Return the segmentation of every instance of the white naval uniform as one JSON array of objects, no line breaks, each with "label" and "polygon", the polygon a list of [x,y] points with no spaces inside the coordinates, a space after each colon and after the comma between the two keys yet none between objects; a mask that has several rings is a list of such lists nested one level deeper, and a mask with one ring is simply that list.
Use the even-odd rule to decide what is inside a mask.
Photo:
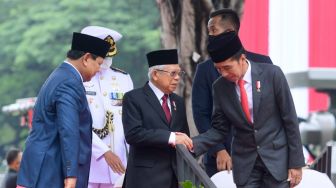
[{"label": "white naval uniform", "polygon": [[104,128],[106,110],[109,110],[113,112],[113,118],[114,132],[108,134],[105,138],[101,139],[93,132],[92,145],[92,152],[89,183],[99,183],[114,184],[115,182],[120,176],[119,174],[113,172],[105,160],[103,154],[110,149],[119,157],[125,167],[127,162],[126,152],[126,142],[125,140],[121,117],[122,109],[121,103],[117,104],[119,102],[111,99],[111,94],[122,94],[122,95],[133,88],[133,83],[129,74],[117,70],[108,69],[99,71],[89,82],[84,83],[87,98],[93,121],[93,128],[100,129]]}]

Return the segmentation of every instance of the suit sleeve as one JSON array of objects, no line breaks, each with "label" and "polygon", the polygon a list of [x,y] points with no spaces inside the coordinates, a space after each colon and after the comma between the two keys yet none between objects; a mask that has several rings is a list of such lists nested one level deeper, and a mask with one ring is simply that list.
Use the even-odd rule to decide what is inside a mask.
[{"label": "suit sleeve", "polygon": [[[213,107],[212,102],[212,80],[208,80],[209,67],[204,66],[205,64],[199,64],[197,67],[193,83],[192,90],[192,108],[194,120],[196,126],[200,134],[205,132],[211,128],[211,119]],[[225,144],[221,143],[209,149],[208,154],[213,155],[219,151],[226,149]]]},{"label": "suit sleeve", "polygon": [[208,131],[193,138],[195,155],[197,156],[207,151],[209,148],[214,146],[219,143],[223,143],[225,140],[229,133],[231,123],[230,122],[222,110],[220,104],[220,97],[219,99],[220,94],[215,91],[213,97],[213,101],[214,107],[212,117],[212,127]]},{"label": "suit sleeve", "polygon": [[125,135],[126,140],[128,144],[138,146],[164,147],[168,147],[168,142],[171,132],[167,130],[153,128],[151,129],[143,127],[142,113],[141,115],[142,110],[136,100],[140,99],[135,99],[127,93],[126,93],[123,100],[122,119]]},{"label": "suit sleeve", "polygon": [[81,88],[75,88],[75,84],[71,83],[61,85],[58,89],[56,94],[57,102],[56,100],[57,120],[57,127],[58,129],[61,148],[62,161],[63,167],[63,171],[66,177],[78,177],[78,168],[79,146],[80,139],[79,130],[79,122],[80,104],[80,100],[86,100],[84,99],[80,99],[78,91],[81,91]]},{"label": "suit sleeve", "polygon": [[304,159],[303,155],[301,139],[299,130],[298,121],[294,104],[288,84],[283,73],[279,67],[277,67],[274,78],[273,82],[275,82],[274,87],[277,104],[279,107],[281,117],[285,130],[287,137],[287,141],[289,149],[289,168],[296,168],[304,166]]}]

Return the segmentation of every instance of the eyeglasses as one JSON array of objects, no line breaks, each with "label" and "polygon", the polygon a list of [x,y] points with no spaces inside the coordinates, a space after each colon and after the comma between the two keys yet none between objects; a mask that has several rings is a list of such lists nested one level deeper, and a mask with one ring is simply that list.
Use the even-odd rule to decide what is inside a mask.
[{"label": "eyeglasses", "polygon": [[178,75],[180,77],[184,76],[185,74],[185,72],[183,71],[170,71],[172,72],[168,71],[159,69],[155,69],[158,71],[169,73],[169,76],[174,78],[175,77]]}]

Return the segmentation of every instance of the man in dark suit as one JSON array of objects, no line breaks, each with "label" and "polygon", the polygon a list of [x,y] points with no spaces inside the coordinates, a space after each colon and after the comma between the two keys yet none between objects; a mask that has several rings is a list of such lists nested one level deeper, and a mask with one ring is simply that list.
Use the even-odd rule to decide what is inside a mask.
[{"label": "man in dark suit", "polygon": [[16,188],[17,174],[19,170],[22,156],[22,152],[20,150],[16,149],[12,149],[10,150],[9,150],[6,156],[6,159],[8,167],[8,171],[5,176],[3,181],[2,184],[1,188]]},{"label": "man in dark suit", "polygon": [[92,133],[91,128],[92,121],[86,98],[83,81],[89,81],[98,71],[111,45],[102,39],[79,33],[74,33],[73,36],[71,49],[67,54],[67,60],[54,70],[42,87],[39,93],[37,101],[35,105],[31,132],[27,140],[18,177],[17,184],[24,187],[31,188],[46,188],[50,187],[81,188],[87,187],[90,167]]},{"label": "man in dark suit", "polygon": [[169,50],[160,50],[151,52],[147,54],[147,58],[149,66],[149,73],[148,71],[149,80],[144,87],[127,92],[124,97],[123,102],[122,119],[126,140],[130,146],[128,163],[123,187],[130,188],[177,188],[178,184],[176,174],[176,151],[174,146],[177,144],[183,144],[191,150],[192,144],[191,140],[188,136],[189,132],[186,115],[184,102],[182,98],[173,93],[178,85],[180,78],[184,73],[178,64],[178,57],[176,48]]},{"label": "man in dark suit", "polygon": [[231,153],[232,153],[233,172],[234,180],[238,188],[283,188],[292,187],[296,185],[301,181],[304,162],[298,122],[292,97],[287,82],[283,73],[280,68],[274,65],[262,63],[256,63],[246,58],[245,52],[239,38],[235,32],[228,32],[223,35],[215,37],[208,45],[208,51],[212,60],[215,64],[216,69],[223,75],[215,81],[213,85],[213,99],[214,109],[212,117],[212,128],[193,139],[195,155],[198,155],[206,151],[211,146],[221,142],[228,137],[230,127],[233,133]]},{"label": "man in dark suit", "polygon": [[[192,108],[194,121],[199,132],[200,133],[206,132],[211,126],[211,117],[213,104],[212,93],[212,84],[221,74],[216,70],[212,61],[209,59],[204,62],[199,64],[197,67],[192,87]],[[231,158],[229,154],[230,152],[232,136],[229,136],[226,141],[211,148],[209,150],[204,157],[203,161],[207,173],[210,177],[219,171],[224,170],[230,170],[232,166]],[[240,26],[240,21],[236,12],[230,9],[223,9],[212,12],[210,18],[208,24],[209,40],[212,40],[213,37],[229,31],[234,31],[238,33]],[[246,51],[245,53],[248,59],[255,62],[262,63],[272,63],[271,59],[267,56]]]}]

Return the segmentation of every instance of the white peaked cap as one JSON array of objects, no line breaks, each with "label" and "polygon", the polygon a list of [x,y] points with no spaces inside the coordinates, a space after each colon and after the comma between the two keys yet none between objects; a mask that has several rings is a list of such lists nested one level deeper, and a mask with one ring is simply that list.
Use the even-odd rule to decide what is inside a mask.
[{"label": "white peaked cap", "polygon": [[122,37],[122,35],[118,32],[111,29],[105,28],[106,27],[94,26],[87,26],[81,30],[81,33],[89,35],[100,38],[101,39],[105,39],[106,37],[110,35],[113,39],[115,42],[121,39]]}]

